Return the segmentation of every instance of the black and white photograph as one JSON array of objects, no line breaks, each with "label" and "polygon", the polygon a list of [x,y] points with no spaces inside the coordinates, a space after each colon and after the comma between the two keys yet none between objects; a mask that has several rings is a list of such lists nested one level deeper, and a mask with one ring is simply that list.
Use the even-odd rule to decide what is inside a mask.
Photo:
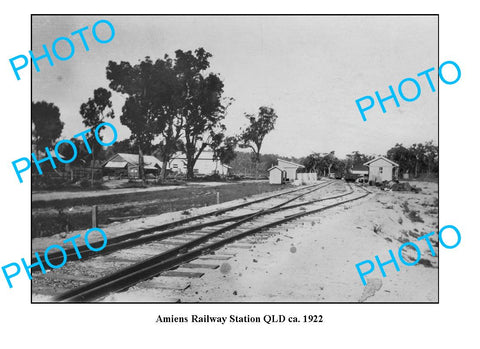
[{"label": "black and white photograph", "polygon": [[[439,89],[454,81],[458,64],[439,61],[439,15],[33,15],[31,19],[32,50],[31,71],[31,172],[22,172],[25,165],[18,161],[17,177],[31,182],[31,261],[42,261],[31,268],[31,303],[439,303]],[[23,80],[28,68],[16,71]]]},{"label": "black and white photograph", "polygon": [[2,237],[0,247],[1,348],[149,348],[335,348],[476,347],[479,279],[475,259],[480,242],[476,208],[477,97],[480,51],[477,44],[478,15],[474,3],[406,0],[396,3],[377,0],[330,2],[184,0],[180,2],[123,1],[41,2],[5,2],[0,23],[3,129],[0,145]]}]

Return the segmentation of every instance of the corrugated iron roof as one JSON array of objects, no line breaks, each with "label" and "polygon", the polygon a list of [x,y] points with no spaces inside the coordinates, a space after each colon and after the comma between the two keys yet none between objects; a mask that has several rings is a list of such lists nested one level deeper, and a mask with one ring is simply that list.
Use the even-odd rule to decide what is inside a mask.
[{"label": "corrugated iron roof", "polygon": [[[134,166],[138,166],[139,154],[118,153],[108,160],[104,165],[106,167],[115,167],[109,163],[118,163],[118,161],[113,161],[119,157],[123,160],[122,162],[128,163]],[[143,157],[144,167],[148,169],[155,169],[155,166],[162,167],[161,161],[155,157],[150,155],[144,155]]]},{"label": "corrugated iron roof", "polygon": [[304,166],[300,164],[294,163],[293,162],[281,159],[278,159],[278,162],[280,162],[280,161],[294,166],[297,167],[304,167]]},{"label": "corrugated iron roof", "polygon": [[125,168],[127,166],[127,162],[123,161],[118,162],[110,161],[103,166],[106,168]]}]

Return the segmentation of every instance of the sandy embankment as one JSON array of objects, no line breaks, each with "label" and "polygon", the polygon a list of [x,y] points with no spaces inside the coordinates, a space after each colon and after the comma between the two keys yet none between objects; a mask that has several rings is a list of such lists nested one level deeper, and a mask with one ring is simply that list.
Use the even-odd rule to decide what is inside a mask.
[{"label": "sandy embankment", "polygon": [[[228,261],[232,269],[225,275],[219,269],[206,271],[205,276],[191,281],[191,287],[180,293],[173,292],[167,296],[171,298],[177,297],[186,302],[216,302],[220,301],[247,302],[263,301],[270,302],[295,301],[328,302],[438,302],[438,257],[431,257],[428,247],[425,242],[417,243],[422,251],[422,264],[407,267],[398,260],[397,251],[401,244],[407,241],[416,241],[416,237],[438,230],[438,185],[433,183],[417,183],[423,190],[418,194],[402,192],[382,192],[373,188],[374,194],[364,199],[317,214],[277,228],[263,242],[252,245],[250,249],[235,249],[236,256]],[[389,259],[388,249],[393,251],[399,263],[400,271],[396,271],[393,264],[385,265],[386,277],[382,277],[377,265],[374,272],[368,276],[369,284],[364,288],[354,265],[367,259],[374,260],[375,254],[384,262]],[[407,249],[403,256],[410,262],[416,255]],[[438,234],[434,234],[434,246],[438,256]],[[409,217],[421,217],[425,222],[413,222]],[[409,211],[405,210],[405,201]],[[224,250],[232,252],[233,248]],[[410,213],[417,210],[417,214]]]}]

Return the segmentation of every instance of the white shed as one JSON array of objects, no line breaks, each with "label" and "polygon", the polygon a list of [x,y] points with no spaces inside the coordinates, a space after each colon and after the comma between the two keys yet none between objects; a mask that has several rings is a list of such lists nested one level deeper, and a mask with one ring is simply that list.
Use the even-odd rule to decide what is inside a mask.
[{"label": "white shed", "polygon": [[278,167],[278,166],[274,166],[269,169],[268,168],[269,176],[269,183],[272,184],[283,184],[285,177],[285,171]]},{"label": "white shed", "polygon": [[297,179],[296,173],[298,169],[304,167],[303,165],[297,164],[286,160],[280,159],[278,159],[278,167],[286,172],[286,180],[291,181],[293,181]]},{"label": "white shed", "polygon": [[398,170],[399,165],[383,156],[379,156],[369,161],[363,165],[368,166],[369,170],[369,181],[376,182],[390,181],[395,178],[397,178]]},{"label": "white shed", "polygon": [[[210,175],[216,173],[224,176],[228,175],[231,171],[231,167],[214,158],[212,151],[204,150],[200,156],[197,160],[194,167],[194,173],[202,175]],[[187,161],[185,155],[178,151],[170,161],[167,168],[174,172],[179,173],[186,173],[187,169]]]}]

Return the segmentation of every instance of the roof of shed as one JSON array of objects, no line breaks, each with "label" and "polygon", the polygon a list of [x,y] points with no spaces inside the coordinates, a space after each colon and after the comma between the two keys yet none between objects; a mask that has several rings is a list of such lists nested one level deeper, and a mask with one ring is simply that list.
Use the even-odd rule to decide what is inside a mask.
[{"label": "roof of shed", "polygon": [[269,172],[274,169],[277,169],[281,171],[285,171],[284,170],[277,166],[273,166],[267,170]]},{"label": "roof of shed", "polygon": [[103,166],[106,168],[116,168],[120,169],[121,168],[125,168],[127,166],[127,162],[125,161],[121,161],[117,162],[109,161]]},{"label": "roof of shed", "polygon": [[363,164],[367,166],[374,162],[378,161],[378,160],[382,159],[390,163],[394,166],[398,167],[399,165],[391,160],[383,156],[377,156],[377,157]]},{"label": "roof of shed", "polygon": [[299,164],[289,161],[282,159],[278,159],[278,162],[280,162],[280,161],[294,166],[299,167],[304,167],[303,165]]},{"label": "roof of shed", "polygon": [[[197,161],[200,160],[206,160],[215,161],[214,155],[213,151],[209,150],[204,150],[200,155]],[[173,159],[182,159],[182,160],[186,159],[186,155],[185,154],[181,152],[177,152],[172,158]]]},{"label": "roof of shed", "polygon": [[[106,167],[117,167],[113,165],[107,165],[113,162],[117,162],[119,161],[111,161],[119,157],[124,161],[119,162],[120,163],[125,162],[138,167],[139,154],[118,153],[110,158],[104,165]],[[143,157],[144,167],[148,169],[152,169],[157,168],[154,166],[162,167],[160,160],[153,156],[149,155],[144,155]]]}]

